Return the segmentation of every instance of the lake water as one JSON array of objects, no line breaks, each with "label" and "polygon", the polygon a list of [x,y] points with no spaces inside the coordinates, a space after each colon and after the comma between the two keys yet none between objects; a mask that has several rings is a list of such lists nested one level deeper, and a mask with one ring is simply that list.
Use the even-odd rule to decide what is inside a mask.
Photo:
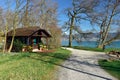
[{"label": "lake water", "polygon": [[[72,42],[72,46],[80,46],[89,47],[93,47],[93,48],[97,46],[97,42],[95,41],[83,41],[79,43],[77,43],[77,42],[73,40]],[[113,42],[109,45],[106,46],[106,48],[120,48],[120,41],[115,41]],[[61,42],[62,47],[63,46],[68,46],[68,41],[64,40]]]}]

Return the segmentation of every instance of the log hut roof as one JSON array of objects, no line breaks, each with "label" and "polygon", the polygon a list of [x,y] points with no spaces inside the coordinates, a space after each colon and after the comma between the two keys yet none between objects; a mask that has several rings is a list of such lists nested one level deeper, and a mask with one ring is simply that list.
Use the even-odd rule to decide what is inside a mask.
[{"label": "log hut roof", "polygon": [[[44,29],[42,29],[38,27],[26,27],[22,28],[18,28],[14,31],[16,32],[15,35],[16,36],[20,37],[21,36],[27,37],[34,36],[47,37],[51,37],[51,35]],[[12,36],[13,32],[13,30],[12,30],[8,32],[7,35],[8,37]]]}]

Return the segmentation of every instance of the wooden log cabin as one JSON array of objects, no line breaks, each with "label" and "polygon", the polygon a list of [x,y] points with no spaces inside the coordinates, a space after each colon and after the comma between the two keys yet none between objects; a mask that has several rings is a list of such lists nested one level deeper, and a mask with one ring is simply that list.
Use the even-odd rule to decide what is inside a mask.
[{"label": "wooden log cabin", "polygon": [[[39,43],[40,43],[43,41],[41,40],[43,37],[46,42],[46,46],[48,47],[48,38],[51,38],[50,32],[49,34],[45,29],[42,29],[38,27],[25,27],[23,28],[18,28],[14,31],[16,32],[15,35],[15,39],[13,40],[18,40],[22,42],[23,44],[32,46],[34,50],[35,49],[38,48]],[[7,42],[7,46],[11,46],[9,45],[8,44],[11,42],[12,38],[13,34],[12,36],[13,32],[13,30],[9,31],[7,34],[7,38],[6,42]]]}]

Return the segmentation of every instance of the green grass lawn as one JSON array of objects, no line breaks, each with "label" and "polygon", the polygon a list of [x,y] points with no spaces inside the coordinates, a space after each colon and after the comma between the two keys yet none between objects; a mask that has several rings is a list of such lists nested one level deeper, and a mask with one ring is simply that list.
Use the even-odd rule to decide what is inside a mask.
[{"label": "green grass lawn", "polygon": [[14,55],[8,54],[2,54],[1,52],[0,57],[0,80],[55,80],[55,76],[57,67],[57,65],[60,65],[64,60],[70,56],[70,51],[63,49],[59,49],[54,52],[52,53],[19,53]]},{"label": "green grass lawn", "polygon": [[99,62],[100,66],[113,76],[119,79],[120,80],[120,60],[118,61],[119,60],[114,61],[100,60]]}]

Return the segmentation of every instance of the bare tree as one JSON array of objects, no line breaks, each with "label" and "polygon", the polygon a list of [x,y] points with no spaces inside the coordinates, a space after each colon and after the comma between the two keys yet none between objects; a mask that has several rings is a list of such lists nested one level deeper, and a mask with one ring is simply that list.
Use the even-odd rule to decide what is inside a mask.
[{"label": "bare tree", "polygon": [[48,41],[49,45],[49,48],[54,48],[52,49],[59,48],[61,45],[61,30],[58,26],[54,25],[50,25],[48,26],[52,28],[49,28],[49,32],[51,33],[52,39],[51,37]]},{"label": "bare tree", "polygon": [[39,13],[38,16],[39,14],[39,21],[40,25],[39,23],[40,27],[44,28],[48,28],[46,27],[52,24],[53,26],[53,24],[56,25],[57,21],[57,4],[51,1],[52,0],[48,0],[44,1],[46,0],[41,0],[41,2],[37,5],[38,9],[37,9]]},{"label": "bare tree", "polygon": [[68,15],[69,21],[66,23],[70,26],[69,29],[69,46],[71,47],[72,46],[72,42],[73,36],[72,37],[73,33],[73,30],[77,29],[74,27],[78,26],[76,24],[80,22],[82,19],[87,20],[87,14],[92,12],[94,7],[97,5],[97,0],[73,0],[72,4],[72,8],[70,8],[66,9],[67,17]]},{"label": "bare tree", "polygon": [[3,14],[3,10],[1,6],[0,8],[0,42],[2,38],[1,37],[3,35],[3,31],[4,21]]},{"label": "bare tree", "polygon": [[[4,9],[0,8],[0,42],[4,43],[3,42],[3,37],[2,37],[4,33],[4,27],[3,29],[4,25],[4,21],[3,14],[3,10]],[[5,49],[3,45],[5,44],[2,44],[3,48],[3,52],[5,52]]]},{"label": "bare tree", "polygon": [[50,46],[51,48],[51,46],[55,48],[60,47],[61,35],[61,30],[57,25],[58,20],[57,19],[57,4],[53,2],[50,0],[41,0],[39,4],[37,5],[35,6],[37,6],[37,10],[36,11],[38,12],[39,18],[39,26],[44,29],[45,29],[50,32],[50,33],[52,36],[52,38],[48,40]]},{"label": "bare tree", "polygon": [[22,25],[27,27],[28,26],[38,26],[38,25],[42,28],[48,28],[45,26],[49,26],[49,24],[53,24],[56,23],[57,20],[56,19],[57,15],[56,17],[57,12],[56,14],[57,10],[57,4],[53,2],[50,0],[25,0],[24,2],[25,4],[21,14],[21,17]]},{"label": "bare tree", "polygon": [[[106,1],[101,1],[99,5],[96,8],[94,12],[93,14],[92,12],[92,16],[91,16],[93,20],[93,23],[96,23],[100,28],[100,32],[99,32],[100,34],[98,48],[104,48],[104,47],[112,42],[117,39],[120,38],[120,33],[118,33],[117,32],[115,28],[120,27],[120,25],[118,23],[120,20],[118,17],[120,17],[120,0],[104,0]],[[117,33],[116,35],[112,37],[109,36],[109,33],[112,32],[113,32],[113,31]],[[100,9],[100,11],[97,10]]]},{"label": "bare tree", "polygon": [[1,6],[0,8],[0,28],[2,31],[3,24],[4,26],[3,17],[3,10]]},{"label": "bare tree", "polygon": [[31,15],[30,14],[32,10],[32,6],[33,8],[32,4],[32,0],[22,0],[22,4],[24,2],[25,5],[23,5],[23,8],[21,12],[21,20],[22,26],[27,27],[31,26],[30,25],[30,19]]},{"label": "bare tree", "polygon": [[[20,10],[21,12],[21,1],[23,0],[15,0],[15,7],[13,11],[14,12],[11,12],[9,7],[12,7],[8,5],[8,9],[7,7],[8,11],[7,9],[5,17],[4,19],[5,25],[5,42],[3,52],[5,51],[6,45],[6,41],[7,39],[6,40],[8,31],[9,30],[13,29],[13,34],[12,32],[13,36],[12,34],[12,40],[9,47],[8,52],[11,52],[14,40],[15,34],[15,30],[19,23],[19,19],[18,21]],[[9,5],[10,1],[8,0],[7,2]]]},{"label": "bare tree", "polygon": [[[10,20],[12,15],[11,16],[10,7],[10,1],[8,0],[6,0],[7,8],[6,14],[4,15],[4,19],[5,27],[4,31],[5,37],[4,35],[4,40],[3,53],[5,52],[6,48],[6,43],[7,37],[8,27],[9,29],[8,23],[11,23],[8,21],[12,21]],[[3,25],[3,27],[4,27],[4,26]]]}]

